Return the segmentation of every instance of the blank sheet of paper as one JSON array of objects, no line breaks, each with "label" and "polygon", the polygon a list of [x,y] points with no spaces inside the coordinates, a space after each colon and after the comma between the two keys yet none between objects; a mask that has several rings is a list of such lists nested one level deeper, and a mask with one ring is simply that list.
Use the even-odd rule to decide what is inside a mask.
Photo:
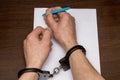
[{"label": "blank sheet of paper", "polygon": [[[99,54],[98,37],[97,23],[96,14],[96,9],[71,9],[67,11],[69,13],[75,18],[76,26],[77,39],[79,44],[84,46],[87,52],[86,55],[88,59],[95,69],[100,73],[100,61]],[[53,39],[52,40],[53,43],[52,50],[42,69],[44,70],[48,70],[52,73],[54,67],[58,67],[60,64],[59,65],[59,60],[65,56],[65,52],[59,43]],[[35,8],[34,11],[34,29],[37,26],[41,26],[45,28],[47,27],[47,26],[44,21],[42,14],[45,13],[46,8]],[[50,79],[53,80],[73,80],[71,72],[71,70],[65,71],[64,73],[63,69],[61,72],[60,70],[60,73],[52,78]]]}]

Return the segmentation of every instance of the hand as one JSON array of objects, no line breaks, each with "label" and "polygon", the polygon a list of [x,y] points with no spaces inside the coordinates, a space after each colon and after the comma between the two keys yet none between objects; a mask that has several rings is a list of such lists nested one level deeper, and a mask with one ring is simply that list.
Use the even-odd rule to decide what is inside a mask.
[{"label": "hand", "polygon": [[42,27],[38,27],[32,31],[27,37],[24,41],[24,52],[26,63],[26,67],[29,68],[41,68],[43,64],[47,58],[51,49],[51,43],[52,45],[51,41],[51,37],[50,33],[48,29],[43,29]]},{"label": "hand", "polygon": [[54,15],[51,14],[51,11],[54,10],[61,8],[59,7],[53,7],[55,8],[51,8],[47,9],[46,14],[47,14],[44,18],[47,25],[52,29],[54,36],[58,41],[64,48],[66,51],[73,46],[77,44],[76,36],[75,29],[75,20],[71,15],[66,12],[62,12]]}]

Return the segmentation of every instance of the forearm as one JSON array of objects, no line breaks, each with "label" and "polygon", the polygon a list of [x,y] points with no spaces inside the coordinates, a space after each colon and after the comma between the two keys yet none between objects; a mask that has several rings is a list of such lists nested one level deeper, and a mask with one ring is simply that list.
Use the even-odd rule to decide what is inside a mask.
[{"label": "forearm", "polygon": [[38,73],[32,72],[27,72],[29,73],[25,73],[17,80],[38,80]]},{"label": "forearm", "polygon": [[[39,77],[38,72],[34,72],[30,71],[32,72],[26,72],[22,74],[18,80],[38,80]],[[26,65],[26,69],[32,68],[41,69],[43,64],[43,62],[41,61],[38,63],[40,64],[30,63]],[[26,60],[26,62],[27,62],[27,61]],[[32,62],[32,61],[31,60],[31,62]]]},{"label": "forearm", "polygon": [[85,56],[82,52],[81,50],[78,50],[74,51],[71,55],[69,59],[70,63],[70,65],[72,72],[74,80],[104,80],[104,79],[91,65]]}]

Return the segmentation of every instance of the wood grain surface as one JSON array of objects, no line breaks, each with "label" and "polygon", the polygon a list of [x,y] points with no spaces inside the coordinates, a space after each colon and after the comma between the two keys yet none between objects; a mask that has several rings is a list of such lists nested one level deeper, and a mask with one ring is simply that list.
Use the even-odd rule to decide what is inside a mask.
[{"label": "wood grain surface", "polygon": [[33,26],[33,22],[34,8],[37,7],[44,7],[63,6],[61,7],[69,6],[73,8],[96,8],[97,10],[98,29],[99,35],[100,54],[101,60],[101,68],[102,74],[106,79],[107,80],[120,80],[120,0],[0,0],[0,80],[17,80],[17,73],[22,67],[23,69],[25,65],[23,51],[23,41],[28,34],[29,33],[32,31]]}]

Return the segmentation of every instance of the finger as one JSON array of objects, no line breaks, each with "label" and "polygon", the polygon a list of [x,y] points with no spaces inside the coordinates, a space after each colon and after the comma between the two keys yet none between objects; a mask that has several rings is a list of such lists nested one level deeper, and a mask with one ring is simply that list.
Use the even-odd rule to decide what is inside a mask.
[{"label": "finger", "polygon": [[[58,14],[54,14],[53,17],[57,23],[59,20],[59,15]],[[61,8],[62,7],[59,6],[51,8],[53,10],[57,10]]]},{"label": "finger", "polygon": [[55,16],[51,14],[51,11],[57,9],[61,8],[59,7],[55,7],[51,8],[48,8],[46,11],[46,15],[48,15],[44,17],[46,18],[44,18],[47,25],[51,28],[52,28],[53,31],[56,27],[54,26],[58,23],[55,23],[59,20],[58,19],[56,15]]},{"label": "finger", "polygon": [[59,16],[56,14],[53,15],[54,18],[58,18]]},{"label": "finger", "polygon": [[27,39],[29,39],[33,40],[31,39],[35,40],[39,40],[40,39],[40,35],[42,35],[44,31],[44,29],[43,28],[39,26],[40,27],[35,28],[27,37]]},{"label": "finger", "polygon": [[51,40],[51,32],[47,29],[45,29],[42,40]]},{"label": "finger", "polygon": [[46,15],[45,18],[46,22],[50,25],[52,24],[56,24],[56,23],[52,14],[51,15],[52,8],[48,8],[46,11]]},{"label": "finger", "polygon": [[57,22],[61,19],[59,19],[59,15],[58,14],[54,14],[53,16],[56,22]]},{"label": "finger", "polygon": [[46,28],[50,33],[51,39],[53,36],[53,30],[52,32],[51,28]]},{"label": "finger", "polygon": [[[53,15],[53,16],[56,22],[57,21],[58,22],[62,17],[66,16],[70,16],[70,14],[69,13],[64,11],[65,12],[60,12],[55,15]],[[54,7],[50,9],[55,10],[62,8],[58,6],[59,7]]]},{"label": "finger", "polygon": [[67,15],[71,16],[70,15],[68,12],[64,11],[65,12],[61,12],[57,14],[61,17],[59,18],[66,16]]},{"label": "finger", "polygon": [[43,35],[42,42],[42,43],[50,48],[51,45],[52,47],[51,35],[49,30],[47,29],[46,29]]},{"label": "finger", "polygon": [[53,7],[50,9],[55,10],[62,8],[59,6],[55,6],[57,7]]},{"label": "finger", "polygon": [[42,33],[44,30],[45,29],[40,26],[39,26],[33,30],[32,33],[33,35],[37,36],[41,35],[39,34]]}]

